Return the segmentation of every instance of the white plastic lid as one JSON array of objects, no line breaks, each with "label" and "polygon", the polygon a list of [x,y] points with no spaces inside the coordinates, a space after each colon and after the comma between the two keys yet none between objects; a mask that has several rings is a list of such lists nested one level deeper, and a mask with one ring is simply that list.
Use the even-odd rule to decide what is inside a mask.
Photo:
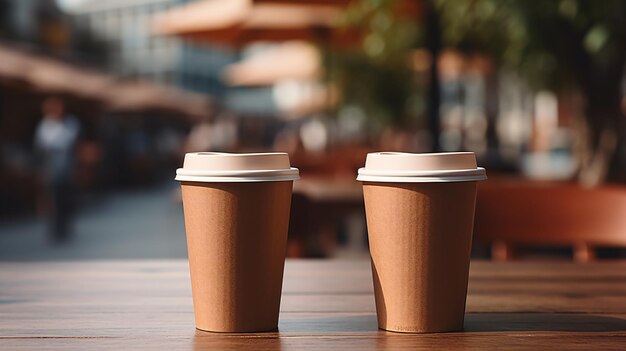
[{"label": "white plastic lid", "polygon": [[375,182],[446,182],[477,181],[487,179],[485,169],[477,166],[474,152],[427,153],[377,152],[368,154],[366,160],[365,167],[359,169],[357,180]]},{"label": "white plastic lid", "polygon": [[230,153],[208,152],[186,153],[182,168],[177,169],[175,179],[179,181],[210,182],[254,182],[277,181],[289,181],[299,179],[299,170],[290,166],[288,153]]}]

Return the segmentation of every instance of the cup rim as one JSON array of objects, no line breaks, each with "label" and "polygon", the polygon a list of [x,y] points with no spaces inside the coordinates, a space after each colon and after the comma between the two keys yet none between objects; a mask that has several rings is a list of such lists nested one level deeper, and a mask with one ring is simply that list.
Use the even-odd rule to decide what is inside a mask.
[{"label": "cup rim", "polygon": [[385,173],[381,172],[375,173],[369,173],[363,168],[360,169],[357,177],[357,181],[368,182],[379,182],[414,183],[434,183],[457,182],[477,181],[486,180],[487,178],[485,169],[481,167],[478,167],[474,170],[435,171],[409,172],[401,174],[397,172],[391,173]]},{"label": "cup rim", "polygon": [[299,169],[292,167],[288,170],[256,170],[234,171],[209,171],[187,170],[181,168],[177,169],[175,180],[180,181],[207,182],[257,182],[280,181],[296,180],[300,179],[299,174]]}]

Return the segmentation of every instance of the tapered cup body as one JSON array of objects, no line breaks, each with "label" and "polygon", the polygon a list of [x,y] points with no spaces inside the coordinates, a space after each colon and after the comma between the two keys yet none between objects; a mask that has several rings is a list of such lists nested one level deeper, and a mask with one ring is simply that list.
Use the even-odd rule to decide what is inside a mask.
[{"label": "tapered cup body", "polygon": [[399,332],[445,332],[463,330],[476,197],[477,181],[486,179],[485,169],[477,166],[475,155],[470,152],[420,154],[388,152],[368,153],[365,166],[359,170],[358,180],[362,181],[367,222],[378,323],[379,328]]},{"label": "tapered cup body", "polygon": [[182,182],[184,212],[196,326],[201,330],[224,332],[242,332],[269,331],[277,328],[292,190],[292,181],[277,182],[239,183],[202,183]]},{"label": "tapered cup body", "polygon": [[176,179],[181,182],[181,187],[196,328],[201,330],[219,332],[258,332],[276,330],[278,323],[293,183],[299,177],[297,168],[291,167],[287,153],[255,153],[237,154],[209,152],[187,153],[182,169],[178,169]]},{"label": "tapered cup body", "polygon": [[364,192],[378,323],[381,329],[402,332],[432,332],[457,331],[463,328],[476,193],[476,182],[438,183],[366,183],[363,188]]}]

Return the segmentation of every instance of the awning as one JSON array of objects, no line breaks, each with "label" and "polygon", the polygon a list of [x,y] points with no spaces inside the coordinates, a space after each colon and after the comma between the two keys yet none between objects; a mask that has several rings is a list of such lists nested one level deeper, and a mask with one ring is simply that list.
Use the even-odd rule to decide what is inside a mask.
[{"label": "awning", "polygon": [[211,110],[211,102],[209,96],[202,94],[187,92],[177,89],[169,87],[161,86],[145,82],[137,81],[139,82],[121,82],[111,87],[107,92],[108,108],[113,111],[137,112],[150,110],[165,111],[176,113],[181,113],[193,117],[200,117],[207,116]]},{"label": "awning", "polygon": [[66,94],[82,98],[104,102],[104,97],[102,92],[114,82],[112,76],[86,69],[47,57],[20,50],[0,44],[0,81],[24,84],[36,91],[45,93]]},{"label": "awning", "polygon": [[100,72],[84,68],[48,57],[0,44],[0,83],[25,85],[29,89],[40,93],[65,95],[100,103],[104,109],[115,111],[126,111],[137,112],[147,110],[158,110],[181,114],[193,117],[205,116],[211,112],[210,97],[206,95],[181,90],[176,88],[157,85],[147,82],[131,82],[118,80],[114,76]]}]

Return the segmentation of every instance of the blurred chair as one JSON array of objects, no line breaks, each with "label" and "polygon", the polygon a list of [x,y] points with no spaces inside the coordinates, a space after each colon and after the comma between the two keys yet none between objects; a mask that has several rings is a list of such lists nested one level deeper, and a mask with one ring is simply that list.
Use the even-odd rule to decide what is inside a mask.
[{"label": "blurred chair", "polygon": [[347,178],[331,178],[305,177],[294,184],[294,190],[292,201],[288,249],[288,257],[327,257],[331,255],[338,245],[339,229],[351,215],[363,213],[363,198],[361,185],[353,177]]},{"label": "blurred chair", "polygon": [[599,247],[615,247],[626,248],[626,187],[606,186],[589,189],[573,184],[539,183],[516,181],[488,181],[479,185],[474,233],[476,241],[491,244],[493,260],[509,260],[514,257],[516,248],[525,247],[572,247],[574,261],[587,262],[595,259],[595,249]]}]

